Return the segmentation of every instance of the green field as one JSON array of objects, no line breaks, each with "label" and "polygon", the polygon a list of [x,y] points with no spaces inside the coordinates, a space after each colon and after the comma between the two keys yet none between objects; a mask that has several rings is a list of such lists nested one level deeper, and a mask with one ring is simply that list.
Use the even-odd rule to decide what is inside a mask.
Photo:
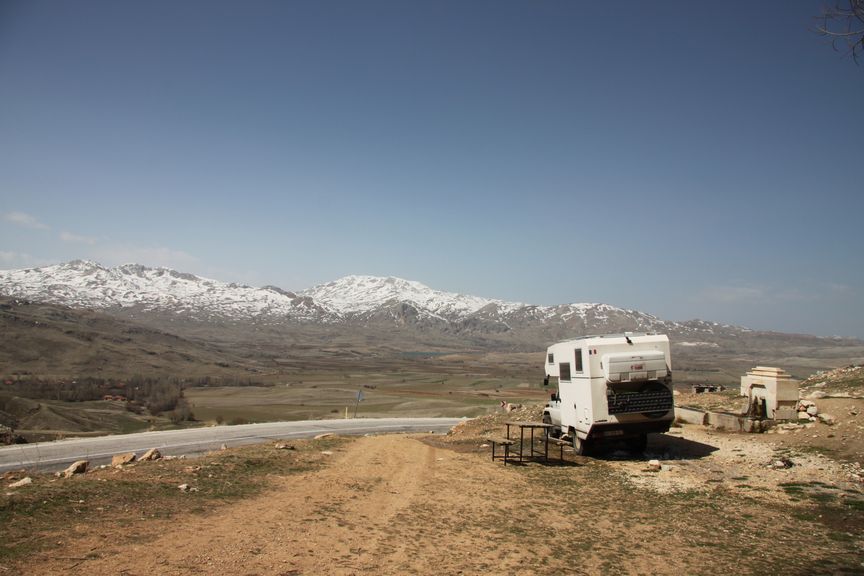
[{"label": "green field", "polygon": [[[344,418],[347,410],[349,416],[366,417],[420,416],[433,417],[472,417],[498,410],[501,399],[513,403],[541,403],[548,395],[541,382],[542,376],[529,379],[526,370],[496,368],[476,371],[459,363],[465,373],[452,372],[452,366],[440,360],[426,370],[400,368],[365,372],[314,372],[295,374],[268,387],[233,387],[191,388],[185,392],[197,420],[222,422]],[[363,401],[357,402],[358,392],[362,392]]]}]

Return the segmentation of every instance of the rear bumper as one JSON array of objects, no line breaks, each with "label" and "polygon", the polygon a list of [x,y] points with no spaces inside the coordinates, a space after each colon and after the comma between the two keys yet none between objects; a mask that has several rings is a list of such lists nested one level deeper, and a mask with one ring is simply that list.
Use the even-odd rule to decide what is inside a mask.
[{"label": "rear bumper", "polygon": [[587,436],[588,439],[595,440],[611,440],[637,436],[649,433],[663,433],[669,430],[675,417],[640,422],[618,423],[595,423],[591,428]]}]

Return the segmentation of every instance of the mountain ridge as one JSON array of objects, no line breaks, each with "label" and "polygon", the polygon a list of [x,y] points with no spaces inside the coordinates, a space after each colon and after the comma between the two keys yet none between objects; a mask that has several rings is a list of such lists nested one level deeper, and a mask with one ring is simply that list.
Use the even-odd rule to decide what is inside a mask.
[{"label": "mountain ridge", "polygon": [[589,334],[634,331],[663,331],[694,345],[742,336],[754,332],[746,328],[702,320],[674,322],[637,310],[630,310],[603,303],[572,303],[543,306],[436,290],[419,282],[390,276],[350,275],[297,292],[270,285],[258,288],[242,284],[224,282],[166,268],[129,264],[109,268],[92,261],[75,260],[39,268],[0,271],[0,295],[79,308],[95,309],[119,316],[139,318],[149,316],[205,323],[241,322],[272,326],[341,326],[385,332],[392,328],[411,329],[426,335],[437,334],[484,346],[505,340],[525,344]]}]

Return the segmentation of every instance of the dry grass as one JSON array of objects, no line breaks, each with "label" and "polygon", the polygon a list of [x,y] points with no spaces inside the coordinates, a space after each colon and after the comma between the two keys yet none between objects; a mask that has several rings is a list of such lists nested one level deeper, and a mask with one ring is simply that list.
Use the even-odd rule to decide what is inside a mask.
[{"label": "dry grass", "polygon": [[[322,460],[320,452],[341,445],[345,440],[329,437],[324,439],[292,442],[293,450],[276,449],[269,444],[215,452],[196,458],[140,462],[120,468],[103,468],[67,479],[44,474],[34,476],[34,484],[13,490],[6,490],[0,498],[0,525],[3,535],[0,545],[0,561],[26,557],[38,551],[56,546],[55,537],[78,523],[123,526],[126,530],[115,535],[121,540],[134,539],[136,524],[168,520],[186,514],[204,514],[231,502],[256,495],[267,488],[271,477],[307,472],[319,466]],[[24,476],[21,472],[3,474],[3,487]],[[186,483],[195,490],[184,492],[177,488]]]}]

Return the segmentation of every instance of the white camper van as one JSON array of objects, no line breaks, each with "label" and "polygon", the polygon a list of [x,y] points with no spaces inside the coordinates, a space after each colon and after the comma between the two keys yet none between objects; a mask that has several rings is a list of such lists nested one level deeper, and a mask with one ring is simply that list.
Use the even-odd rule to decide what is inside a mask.
[{"label": "white camper van", "polygon": [[551,435],[558,437],[566,435],[572,439],[574,449],[577,454],[586,454],[592,445],[604,440],[626,440],[632,450],[644,451],[648,432],[667,432],[674,418],[669,339],[665,334],[626,333],[615,335],[589,336],[552,345],[548,348],[545,362],[546,384],[552,379],[558,379],[558,389],[544,410],[543,421],[553,425]]}]

